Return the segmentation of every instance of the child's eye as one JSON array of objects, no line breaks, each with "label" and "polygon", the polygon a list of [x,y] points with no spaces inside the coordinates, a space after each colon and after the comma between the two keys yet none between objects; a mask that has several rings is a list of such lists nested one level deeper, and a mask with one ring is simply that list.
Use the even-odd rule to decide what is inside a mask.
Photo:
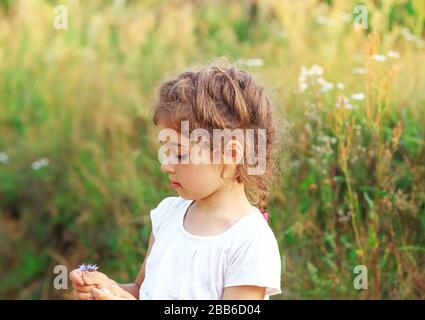
[{"label": "child's eye", "polygon": [[176,160],[177,158],[178,163],[183,162],[181,161],[185,161],[188,156],[187,154],[183,155],[175,155]]},{"label": "child's eye", "polygon": [[178,160],[183,160],[187,158],[187,155],[178,155],[176,156]]}]

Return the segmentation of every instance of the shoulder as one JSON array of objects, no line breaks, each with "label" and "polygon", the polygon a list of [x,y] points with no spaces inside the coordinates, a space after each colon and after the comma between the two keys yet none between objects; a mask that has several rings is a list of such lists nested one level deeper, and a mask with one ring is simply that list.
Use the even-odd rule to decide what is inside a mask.
[{"label": "shoulder", "polygon": [[232,240],[232,246],[227,259],[225,282],[225,287],[245,285],[253,285],[262,287],[266,287],[266,295],[270,295],[280,293],[281,257],[277,240],[271,228],[260,212],[253,212],[245,221]]},{"label": "shoulder", "polygon": [[278,243],[275,234],[267,222],[262,215],[259,210],[256,212],[251,212],[233,234],[230,243],[229,257],[231,261],[240,257],[250,255],[256,256],[267,255],[280,256]]},{"label": "shoulder", "polygon": [[169,220],[178,215],[181,210],[190,203],[190,200],[187,200],[180,197],[167,197],[160,201],[158,205],[150,211],[150,216],[152,224],[152,230],[154,237],[159,233],[162,226],[166,224]]},{"label": "shoulder", "polygon": [[237,256],[240,252],[246,252],[244,253],[252,252],[272,254],[279,254],[279,246],[275,235],[268,222],[264,218],[259,210],[256,212],[252,212],[247,218],[239,229],[232,242],[231,252]]},{"label": "shoulder", "polygon": [[265,239],[272,242],[276,242],[276,238],[274,233],[269,224],[264,218],[262,214],[258,210],[250,213],[246,220],[244,225],[241,229],[238,237],[240,241],[238,242],[249,242],[254,241],[260,239]]}]

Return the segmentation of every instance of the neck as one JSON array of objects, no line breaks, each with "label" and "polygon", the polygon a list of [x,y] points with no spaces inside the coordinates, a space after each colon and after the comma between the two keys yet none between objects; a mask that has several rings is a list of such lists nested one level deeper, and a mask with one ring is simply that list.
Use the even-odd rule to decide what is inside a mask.
[{"label": "neck", "polygon": [[235,212],[235,207],[239,209],[243,212],[253,207],[248,200],[245,192],[243,184],[234,182],[236,183],[225,185],[206,197],[198,200],[197,199],[195,204],[200,213],[207,215],[212,214],[221,215],[219,214],[227,215],[231,212]]}]

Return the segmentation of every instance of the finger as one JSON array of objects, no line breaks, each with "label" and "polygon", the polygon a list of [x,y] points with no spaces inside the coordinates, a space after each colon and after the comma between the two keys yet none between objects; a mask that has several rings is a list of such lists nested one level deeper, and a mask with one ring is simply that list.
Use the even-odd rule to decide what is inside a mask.
[{"label": "finger", "polygon": [[86,285],[94,285],[98,286],[102,285],[110,279],[107,276],[101,272],[95,271],[91,272],[83,272],[82,274],[82,278],[84,281]]},{"label": "finger", "polygon": [[92,286],[78,286],[74,285],[74,290],[78,292],[85,293],[90,293],[90,288],[91,290]]},{"label": "finger", "polygon": [[87,286],[91,286],[93,283],[91,277],[89,276],[89,272],[82,272],[81,275],[81,277],[84,283],[83,282],[83,287],[84,285]]},{"label": "finger", "polygon": [[79,269],[76,269],[72,270],[69,276],[70,280],[73,284],[75,284],[79,286],[84,286],[84,280],[83,282],[81,271]]},{"label": "finger", "polygon": [[74,296],[76,300],[93,300],[93,297],[91,293],[90,292],[88,293],[82,293],[74,290]]},{"label": "finger", "polygon": [[[119,287],[114,285],[113,286],[109,286],[106,290],[112,291],[110,292],[115,296],[121,296],[121,290],[123,290]],[[104,289],[103,287],[102,289]]]},{"label": "finger", "polygon": [[91,291],[92,296],[97,300],[115,300],[120,298],[115,296],[107,289],[103,289],[101,290],[96,288],[92,288]]},{"label": "finger", "polygon": [[126,299],[135,299],[133,295],[132,295],[128,292],[117,285],[113,285],[109,287],[110,291],[114,294],[113,295]]}]

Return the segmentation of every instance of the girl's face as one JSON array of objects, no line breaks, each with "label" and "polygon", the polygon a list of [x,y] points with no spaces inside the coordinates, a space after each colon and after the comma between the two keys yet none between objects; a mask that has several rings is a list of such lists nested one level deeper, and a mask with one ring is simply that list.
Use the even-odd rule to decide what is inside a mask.
[{"label": "girl's face", "polygon": [[[167,141],[160,140],[163,149],[171,161],[161,161],[161,170],[168,175],[170,185],[182,198],[190,200],[196,200],[204,198],[210,195],[223,186],[224,182],[220,175],[222,169],[220,164],[212,164],[211,153],[209,150],[201,149],[200,145],[191,144],[188,138],[178,133],[177,135],[167,136]],[[167,128],[160,125],[161,130]],[[185,161],[190,163],[180,163]],[[199,164],[192,163],[195,162]]]}]

